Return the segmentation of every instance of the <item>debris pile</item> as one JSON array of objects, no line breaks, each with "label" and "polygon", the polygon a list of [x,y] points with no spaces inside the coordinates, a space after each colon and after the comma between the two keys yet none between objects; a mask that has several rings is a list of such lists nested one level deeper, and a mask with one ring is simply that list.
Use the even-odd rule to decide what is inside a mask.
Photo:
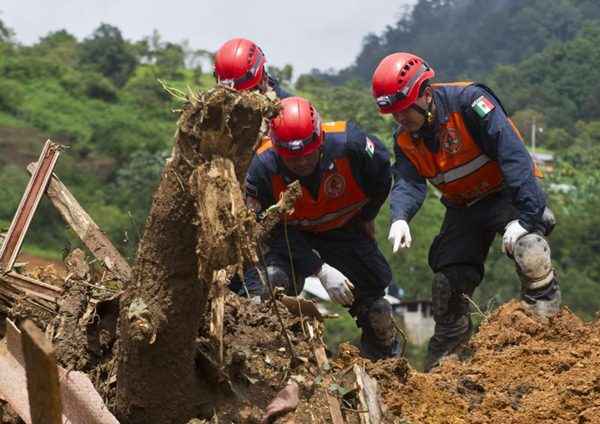
[{"label": "debris pile", "polygon": [[[66,370],[86,373],[108,409],[125,423],[181,422],[180,417],[195,417],[190,423],[320,423],[349,424],[400,423],[597,422],[600,409],[600,323],[584,323],[566,308],[557,316],[544,323],[515,301],[503,306],[486,318],[464,352],[447,359],[430,374],[418,373],[402,357],[373,362],[361,358],[356,347],[344,343],[334,359],[328,358],[322,336],[323,326],[314,308],[270,290],[271,297],[259,304],[226,291],[226,280],[257,260],[256,244],[281,213],[277,209],[262,228],[255,222],[253,214],[245,209],[239,183],[260,137],[263,119],[275,113],[277,106],[255,93],[242,94],[222,87],[188,99],[181,114],[175,147],[162,175],[133,269],[126,263],[97,227],[91,226],[89,216],[69,211],[81,208],[48,168],[49,193],[57,193],[52,201],[72,228],[94,228],[94,237],[85,232],[77,233],[96,259],[88,258],[82,250],[75,250],[65,259],[66,277],[47,269],[0,273],[0,313],[18,323],[28,318],[44,331],[53,348],[57,363]],[[20,423],[7,405],[0,390],[0,423]],[[11,271],[20,241],[11,234],[15,241],[3,264]],[[27,228],[24,224],[12,232],[21,238]],[[284,198],[277,207],[284,209],[294,203]],[[0,342],[0,362],[5,354],[6,339]],[[84,220],[80,223],[71,219],[74,215]]]}]

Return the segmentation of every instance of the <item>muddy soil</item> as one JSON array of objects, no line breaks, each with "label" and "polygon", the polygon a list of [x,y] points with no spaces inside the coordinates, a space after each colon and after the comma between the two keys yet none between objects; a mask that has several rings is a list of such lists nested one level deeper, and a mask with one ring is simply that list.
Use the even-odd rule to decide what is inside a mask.
[{"label": "muddy soil", "polygon": [[[225,348],[224,363],[219,366],[213,342],[199,335],[197,347],[197,372],[212,382],[216,395],[213,423],[259,423],[269,402],[291,378],[301,386],[299,408],[274,422],[281,423],[331,423],[325,393],[330,392],[342,399],[342,409],[347,423],[358,423],[357,404],[351,392],[342,398],[339,388],[346,384],[342,374],[353,364],[363,365],[371,376],[377,380],[386,409],[385,423],[600,423],[600,322],[585,323],[564,307],[558,317],[542,322],[515,301],[500,307],[484,322],[461,357],[451,356],[430,374],[416,372],[402,357],[374,363],[359,357],[357,348],[347,344],[341,346],[329,369],[319,369],[313,355],[314,342],[303,329],[299,318],[291,315],[279,304],[284,322],[300,364],[293,368],[280,325],[269,303],[257,304],[228,293],[225,299],[224,342]],[[71,316],[83,324],[80,329],[73,328],[71,334],[77,343],[69,345],[56,333],[53,340],[63,351],[59,356],[64,367],[87,371],[109,406],[114,407],[114,355],[117,351],[111,343],[110,320],[99,329],[84,318],[91,302],[103,319],[116,313],[116,307],[97,299],[100,291],[78,283],[66,283]],[[0,422],[17,422],[6,407],[0,406]],[[69,315],[64,307],[59,316]],[[86,275],[88,284],[97,284]]]},{"label": "muddy soil", "polygon": [[[585,323],[566,308],[556,317],[548,321],[546,325],[534,316],[516,300],[499,308],[483,323],[464,354],[470,357],[461,361],[456,355],[447,359],[429,375],[403,367],[402,360],[389,360],[376,363],[365,362],[366,368],[379,382],[386,405],[395,418],[390,422],[428,423],[600,423],[600,322]],[[352,346],[343,346],[336,362],[337,367],[343,367],[358,356]]]}]

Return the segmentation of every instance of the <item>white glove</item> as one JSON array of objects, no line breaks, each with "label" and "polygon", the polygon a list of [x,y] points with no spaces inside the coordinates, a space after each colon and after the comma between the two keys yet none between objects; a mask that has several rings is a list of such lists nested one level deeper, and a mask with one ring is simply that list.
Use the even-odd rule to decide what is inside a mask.
[{"label": "white glove", "polygon": [[408,223],[404,220],[398,220],[393,222],[390,228],[388,238],[391,242],[393,246],[393,253],[396,253],[400,247],[404,249],[405,248],[410,248],[412,240]]},{"label": "white glove", "polygon": [[353,284],[340,271],[324,262],[321,268],[321,270],[316,274],[321,283],[328,293],[333,302],[348,306],[354,302],[354,296],[352,292],[354,288]]},{"label": "white glove", "polygon": [[518,220],[513,220],[506,225],[503,237],[502,252],[507,253],[512,255],[513,251],[514,245],[519,238],[529,232],[521,226]]}]

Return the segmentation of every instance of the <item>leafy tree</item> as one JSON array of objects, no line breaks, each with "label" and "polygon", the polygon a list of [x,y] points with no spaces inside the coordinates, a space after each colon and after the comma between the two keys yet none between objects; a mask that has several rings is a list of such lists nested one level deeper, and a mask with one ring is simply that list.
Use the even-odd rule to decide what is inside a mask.
[{"label": "leafy tree", "polygon": [[85,67],[89,67],[103,75],[114,82],[119,87],[124,85],[137,66],[137,59],[133,51],[133,47],[123,39],[121,32],[118,28],[107,24],[101,24],[94,32],[91,37],[85,39],[80,46],[79,56],[80,64]]}]

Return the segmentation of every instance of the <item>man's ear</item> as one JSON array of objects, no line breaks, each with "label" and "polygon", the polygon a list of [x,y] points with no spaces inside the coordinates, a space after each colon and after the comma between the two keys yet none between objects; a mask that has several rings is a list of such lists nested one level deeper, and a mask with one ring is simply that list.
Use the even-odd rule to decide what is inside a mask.
[{"label": "man's ear", "polygon": [[429,86],[425,88],[424,93],[425,98],[428,105],[431,103],[433,96],[433,90],[431,86]]}]

